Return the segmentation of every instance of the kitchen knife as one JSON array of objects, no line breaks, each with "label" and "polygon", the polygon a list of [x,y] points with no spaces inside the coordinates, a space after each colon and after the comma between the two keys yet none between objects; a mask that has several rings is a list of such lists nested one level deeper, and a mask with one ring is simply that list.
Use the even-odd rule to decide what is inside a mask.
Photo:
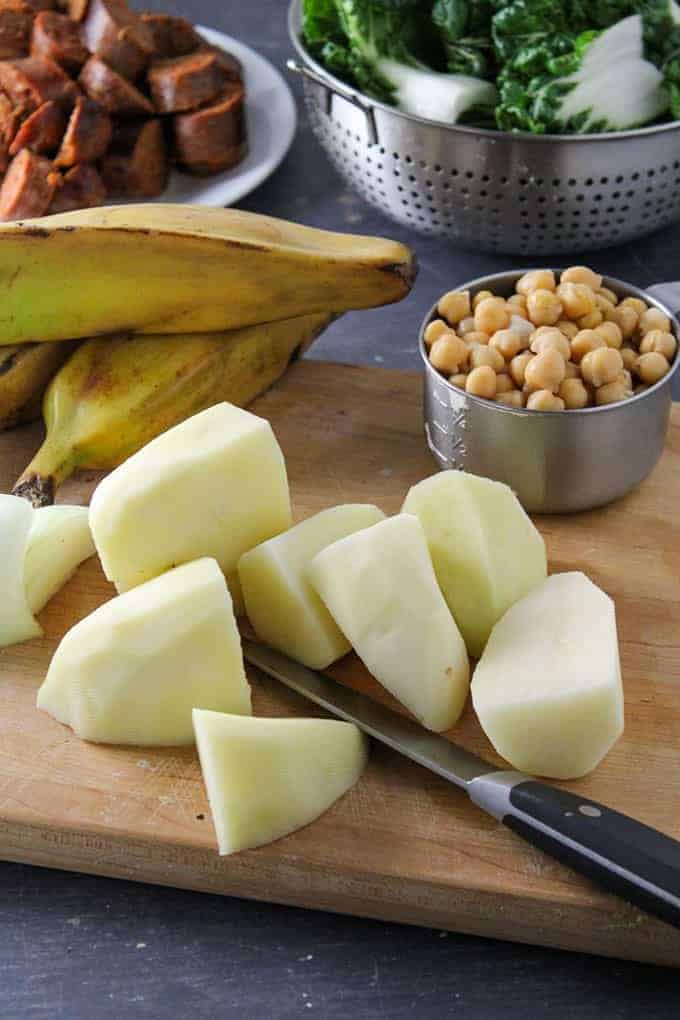
[{"label": "kitchen knife", "polygon": [[242,641],[245,660],[339,718],[354,724],[369,735],[463,789],[476,804],[533,845],[644,910],[680,929],[680,842],[602,804],[555,787],[514,770],[500,770],[452,742],[325,675],[306,668],[278,652],[246,638]]}]

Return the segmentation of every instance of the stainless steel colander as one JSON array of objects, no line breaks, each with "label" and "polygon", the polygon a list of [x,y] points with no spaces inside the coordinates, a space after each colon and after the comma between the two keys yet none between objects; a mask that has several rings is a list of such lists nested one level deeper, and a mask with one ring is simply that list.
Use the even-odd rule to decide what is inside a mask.
[{"label": "stainless steel colander", "polygon": [[680,218],[680,122],[631,131],[598,135],[560,136],[508,133],[440,124],[408,115],[353,91],[312,60],[300,40],[300,0],[292,0],[289,11],[289,34],[302,63],[290,62],[288,66],[304,75],[304,92],[312,128],[336,168],[367,201],[401,223],[422,232],[444,236],[460,243],[499,253],[540,255],[597,249],[641,237]]}]

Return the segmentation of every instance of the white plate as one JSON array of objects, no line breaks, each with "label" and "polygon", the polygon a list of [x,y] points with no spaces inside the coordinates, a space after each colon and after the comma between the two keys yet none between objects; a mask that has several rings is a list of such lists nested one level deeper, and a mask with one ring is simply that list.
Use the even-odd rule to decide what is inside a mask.
[{"label": "white plate", "polygon": [[189,203],[213,206],[228,206],[238,201],[257,187],[276,170],[290,147],[296,130],[297,115],[294,99],[287,83],[277,69],[267,60],[245,44],[221,32],[200,26],[196,26],[198,32],[210,43],[233,54],[242,63],[246,93],[245,104],[249,151],[244,160],[231,169],[207,178],[196,177],[176,171],[171,173],[167,188],[155,201]]}]

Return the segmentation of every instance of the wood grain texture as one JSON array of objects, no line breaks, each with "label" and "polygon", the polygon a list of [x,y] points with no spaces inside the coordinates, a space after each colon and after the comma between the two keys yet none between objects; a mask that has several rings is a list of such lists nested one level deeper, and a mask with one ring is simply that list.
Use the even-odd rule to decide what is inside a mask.
[{"label": "wood grain texture", "polygon": [[[626,958],[680,965],[680,933],[607,895],[531,847],[479,811],[447,783],[383,748],[375,748],[364,779],[316,823],[267,847],[222,859],[214,851],[214,835],[194,751],[88,745],[34,707],[35,694],[57,643],[67,628],[113,594],[96,561],[88,562],[42,614],[45,638],[0,651],[0,670],[4,696],[0,730],[0,856],[5,859],[394,920]],[[680,838],[680,526],[676,521],[680,495],[680,413],[676,408],[666,451],[660,465],[636,493],[609,509],[567,518],[549,517],[537,521],[547,541],[551,570],[583,569],[616,599],[626,699],[626,733],[598,770],[585,780],[564,785],[622,810]],[[434,471],[421,437],[421,380],[416,374],[302,361],[253,408],[271,420],[286,455],[297,519],[344,500],[375,502],[388,513],[397,511],[409,485]],[[40,437],[36,428],[0,435],[0,490],[7,491]],[[260,714],[314,714],[307,703],[252,670],[255,711]],[[500,764],[469,709],[451,737]],[[336,667],[338,677],[390,702],[352,656]],[[98,477],[91,473],[65,485],[61,501],[86,502]]]}]

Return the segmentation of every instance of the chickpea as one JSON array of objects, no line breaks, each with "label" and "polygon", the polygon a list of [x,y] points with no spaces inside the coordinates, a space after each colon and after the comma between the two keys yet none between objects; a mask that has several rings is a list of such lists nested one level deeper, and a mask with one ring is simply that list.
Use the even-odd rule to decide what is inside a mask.
[{"label": "chickpea", "polygon": [[515,293],[508,298],[507,301],[508,304],[513,306],[522,308],[526,310],[527,304],[527,300],[525,295],[520,293]]},{"label": "chickpea", "polygon": [[505,329],[509,326],[511,314],[503,298],[491,297],[483,300],[476,307],[474,315],[476,330],[492,335],[499,330]]},{"label": "chickpea", "polygon": [[522,350],[523,346],[523,342],[521,337],[511,329],[504,329],[496,332],[491,338],[488,345],[498,351],[506,361],[510,360]]},{"label": "chickpea", "polygon": [[489,334],[482,332],[476,332],[474,331],[465,335],[464,340],[470,347],[478,345],[486,346],[489,342],[490,338]]},{"label": "chickpea", "polygon": [[556,283],[554,273],[550,270],[539,270],[528,271],[516,282],[516,290],[519,295],[527,296],[532,292],[539,289],[555,291],[556,287]]},{"label": "chickpea", "polygon": [[573,266],[568,268],[561,273],[561,283],[576,283],[583,284],[595,291],[602,287],[602,276],[596,273],[588,267],[580,266]]},{"label": "chickpea", "polygon": [[521,306],[508,301],[507,304],[509,310],[512,316],[520,319],[524,321],[528,321],[528,312],[526,306]]},{"label": "chickpea", "polygon": [[628,306],[632,307],[638,316],[638,319],[648,310],[649,306],[641,299],[633,297],[627,297],[620,302],[620,306]]},{"label": "chickpea", "polygon": [[453,333],[449,333],[439,337],[433,344],[429,356],[431,364],[439,371],[447,375],[455,374],[468,360],[469,351],[465,342]]},{"label": "chickpea", "polygon": [[571,361],[567,361],[565,366],[566,370],[565,379],[569,379],[574,378],[580,379],[581,378],[579,366]]},{"label": "chickpea", "polygon": [[558,394],[563,401],[567,409],[580,409],[586,407],[589,402],[589,394],[582,380],[578,378],[566,378],[559,387]]},{"label": "chickpea", "polygon": [[556,293],[546,289],[536,289],[529,294],[527,301],[527,309],[530,321],[537,326],[544,325],[554,325],[562,316],[563,311],[561,302]]},{"label": "chickpea", "polygon": [[627,395],[631,397],[633,390],[632,373],[624,368],[619,374],[616,381],[622,383],[627,391]]},{"label": "chickpea", "polygon": [[469,374],[466,380],[465,390],[470,394],[488,399],[494,399],[496,394],[497,378],[496,374],[492,368],[487,365],[482,365],[473,369]]},{"label": "chickpea", "polygon": [[671,332],[671,326],[670,319],[662,312],[656,308],[649,308],[640,316],[638,325],[640,332],[643,336],[654,330],[659,330],[665,332]]},{"label": "chickpea", "polygon": [[528,320],[520,318],[513,313],[511,317],[510,329],[518,335],[521,343],[521,351],[529,347],[530,340],[535,331],[535,327]]},{"label": "chickpea", "polygon": [[511,376],[505,373],[500,373],[497,377],[496,391],[497,395],[515,390],[515,384]]},{"label": "chickpea", "polygon": [[581,371],[584,381],[597,388],[615,381],[623,368],[623,360],[618,350],[604,346],[589,352],[581,359]]},{"label": "chickpea", "polygon": [[533,337],[530,347],[531,351],[538,354],[545,350],[551,349],[555,350],[564,358],[565,362],[569,360],[571,355],[571,350],[569,341],[563,333],[556,328],[548,328],[543,331],[537,330]]},{"label": "chickpea", "polygon": [[449,377],[449,382],[456,387],[463,390],[465,389],[467,374],[465,373],[457,373]]},{"label": "chickpea", "polygon": [[597,388],[595,394],[595,403],[599,406],[619,402],[624,400],[631,395],[620,380],[616,380]]},{"label": "chickpea", "polygon": [[514,389],[513,390],[498,394],[495,400],[499,403],[513,407],[520,408],[524,406],[524,396],[520,390]]},{"label": "chickpea", "polygon": [[616,323],[620,328],[624,339],[629,339],[633,334],[638,324],[638,315],[634,308],[622,304],[614,307],[610,312],[607,312],[607,319]]},{"label": "chickpea", "polygon": [[642,382],[652,385],[661,379],[669,370],[670,366],[668,361],[662,353],[654,352],[643,353],[637,360],[634,367],[635,372]]},{"label": "chickpea", "polygon": [[595,327],[594,331],[604,339],[607,346],[617,349],[622,348],[623,338],[620,327],[614,321],[606,321]]},{"label": "chickpea", "polygon": [[566,375],[565,359],[554,349],[548,349],[535,356],[527,365],[525,371],[525,385],[530,391],[543,390],[556,391]]},{"label": "chickpea", "polygon": [[478,367],[485,366],[490,367],[495,373],[499,373],[503,371],[505,366],[505,362],[501,353],[496,349],[490,346],[476,345],[469,350],[469,358],[470,364],[473,369]]},{"label": "chickpea", "polygon": [[533,392],[528,398],[526,406],[529,410],[544,411],[560,411],[565,409],[565,403],[563,399],[555,395],[549,390],[544,389]]},{"label": "chickpea", "polygon": [[457,328],[457,332],[461,337],[475,330],[475,322],[473,316],[467,316],[458,323]]},{"label": "chickpea", "polygon": [[571,342],[571,357],[574,362],[579,363],[586,354],[596,349],[606,347],[606,340],[596,330],[580,330]]},{"label": "chickpea", "polygon": [[450,326],[443,319],[436,319],[429,323],[424,332],[424,340],[425,346],[429,349],[436,340],[441,336],[452,331]]},{"label": "chickpea", "polygon": [[604,321],[604,314],[600,309],[596,307],[589,313],[581,317],[577,320],[579,329],[594,329]]},{"label": "chickpea", "polygon": [[474,310],[481,301],[495,296],[492,291],[487,290],[483,290],[476,293],[472,299],[472,309]]},{"label": "chickpea", "polygon": [[634,388],[633,395],[638,395],[646,391],[650,388],[647,384],[640,383]]},{"label": "chickpea", "polygon": [[638,356],[636,350],[631,347],[625,346],[621,348],[620,352],[623,361],[624,369],[628,371],[633,371],[636,360]]},{"label": "chickpea", "polygon": [[579,329],[578,325],[575,323],[565,319],[561,319],[556,324],[555,328],[559,329],[570,341],[578,333]]},{"label": "chickpea", "polygon": [[601,311],[605,319],[607,319],[612,310],[615,306],[613,302],[610,301],[599,293],[595,293],[595,307]]},{"label": "chickpea", "polygon": [[597,289],[597,294],[601,296],[613,305],[618,305],[618,296],[615,292],[608,288],[603,286]]},{"label": "chickpea", "polygon": [[524,352],[517,355],[511,360],[509,368],[511,376],[517,386],[523,386],[525,381],[525,373],[527,364],[534,359],[530,352]]},{"label": "chickpea", "polygon": [[646,333],[641,342],[639,349],[641,354],[649,353],[653,351],[664,355],[669,362],[673,359],[677,348],[677,342],[672,333],[659,330],[652,330]]},{"label": "chickpea", "polygon": [[451,324],[456,324],[471,314],[470,299],[469,291],[451,291],[442,296],[438,303],[437,308],[439,315],[445,319]]},{"label": "chickpea", "polygon": [[556,292],[562,303],[565,315],[574,320],[589,314],[596,308],[595,294],[591,288],[582,283],[562,282]]}]

